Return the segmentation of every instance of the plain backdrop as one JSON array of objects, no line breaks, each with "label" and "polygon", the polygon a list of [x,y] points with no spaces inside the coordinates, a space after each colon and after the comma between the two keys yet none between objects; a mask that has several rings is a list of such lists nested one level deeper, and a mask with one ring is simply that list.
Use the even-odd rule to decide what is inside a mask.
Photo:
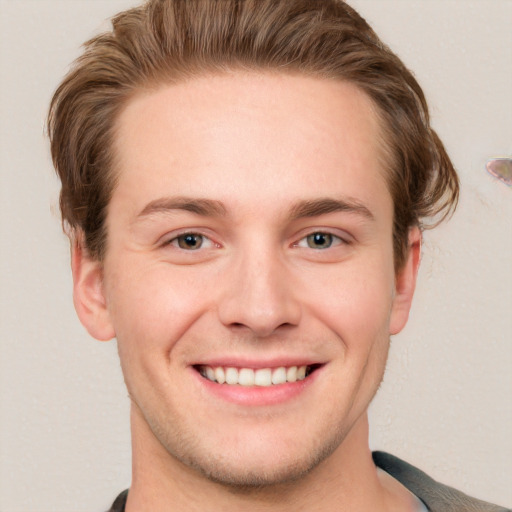
[{"label": "plain backdrop", "polygon": [[[511,506],[512,412],[512,188],[486,174],[485,163],[491,157],[512,155],[512,2],[508,0],[351,0],[382,37],[414,71],[430,101],[434,125],[442,137],[460,173],[462,188],[460,207],[450,222],[425,235],[424,252],[415,302],[407,329],[393,340],[387,375],[371,409],[371,446],[401,456],[438,479],[478,497]],[[0,117],[1,227],[0,272],[0,512],[40,512],[101,511],[108,508],[116,494],[130,484],[129,405],[117,358],[115,342],[103,343],[92,340],[80,325],[72,307],[68,243],[61,231],[57,209],[58,185],[53,173],[43,126],[49,98],[85,40],[108,26],[107,17],[137,2],[133,0],[0,0]]]}]

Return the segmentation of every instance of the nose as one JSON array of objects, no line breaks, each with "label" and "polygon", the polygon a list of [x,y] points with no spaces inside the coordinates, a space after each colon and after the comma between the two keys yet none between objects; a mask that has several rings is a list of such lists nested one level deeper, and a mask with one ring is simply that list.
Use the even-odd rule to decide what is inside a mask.
[{"label": "nose", "polygon": [[279,257],[269,251],[265,254],[246,256],[242,258],[232,266],[228,272],[228,284],[223,291],[222,297],[218,305],[218,312],[220,320],[226,327],[241,329],[246,328],[259,338],[267,337],[284,328],[298,325],[301,313],[300,304],[297,297],[293,279],[284,262],[280,261]]}]

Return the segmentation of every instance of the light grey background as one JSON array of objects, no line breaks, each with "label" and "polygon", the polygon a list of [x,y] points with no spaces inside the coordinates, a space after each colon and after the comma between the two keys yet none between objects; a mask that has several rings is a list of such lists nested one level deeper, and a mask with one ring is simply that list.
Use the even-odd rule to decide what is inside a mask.
[{"label": "light grey background", "polygon": [[[508,0],[351,0],[383,38],[415,72],[430,101],[435,125],[461,174],[463,199],[453,220],[426,235],[417,295],[408,328],[394,339],[387,376],[372,408],[371,447],[388,450],[423,468],[434,477],[481,498],[512,506],[510,461],[512,456],[512,190],[483,171],[488,158],[512,154],[512,2]],[[58,187],[52,169],[43,128],[47,106],[54,89],[79,51],[79,44],[107,25],[105,20],[114,13],[137,2],[130,0],[0,0],[0,167],[1,173],[0,248],[0,512],[38,512],[101,511],[109,507],[115,495],[130,484],[130,455],[127,400],[117,359],[115,342],[101,343],[90,339],[76,319],[72,305],[68,245],[60,230],[57,208]]]}]

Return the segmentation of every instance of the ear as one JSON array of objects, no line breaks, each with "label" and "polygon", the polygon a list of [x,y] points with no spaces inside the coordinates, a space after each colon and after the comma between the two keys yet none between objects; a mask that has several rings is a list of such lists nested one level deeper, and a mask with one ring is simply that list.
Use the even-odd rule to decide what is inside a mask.
[{"label": "ear", "polygon": [[391,314],[389,331],[391,335],[398,334],[405,326],[407,322],[415,289],[421,254],[421,245],[422,237],[419,227],[414,226],[410,228],[408,238],[408,251],[405,263],[395,276],[395,294]]},{"label": "ear", "polygon": [[75,309],[80,320],[91,336],[101,341],[107,341],[116,336],[110,318],[104,293],[103,276],[103,266],[100,261],[91,258],[78,236],[72,244],[71,253],[71,261],[73,280],[73,298]]}]

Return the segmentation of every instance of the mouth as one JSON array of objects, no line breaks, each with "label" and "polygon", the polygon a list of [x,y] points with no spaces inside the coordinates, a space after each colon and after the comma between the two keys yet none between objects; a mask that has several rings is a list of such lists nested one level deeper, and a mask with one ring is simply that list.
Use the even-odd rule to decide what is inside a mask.
[{"label": "mouth", "polygon": [[310,365],[269,367],[265,368],[235,367],[231,366],[226,367],[222,366],[195,365],[194,368],[201,376],[211,382],[228,386],[261,387],[269,387],[302,381],[311,376],[322,364],[312,364]]}]

